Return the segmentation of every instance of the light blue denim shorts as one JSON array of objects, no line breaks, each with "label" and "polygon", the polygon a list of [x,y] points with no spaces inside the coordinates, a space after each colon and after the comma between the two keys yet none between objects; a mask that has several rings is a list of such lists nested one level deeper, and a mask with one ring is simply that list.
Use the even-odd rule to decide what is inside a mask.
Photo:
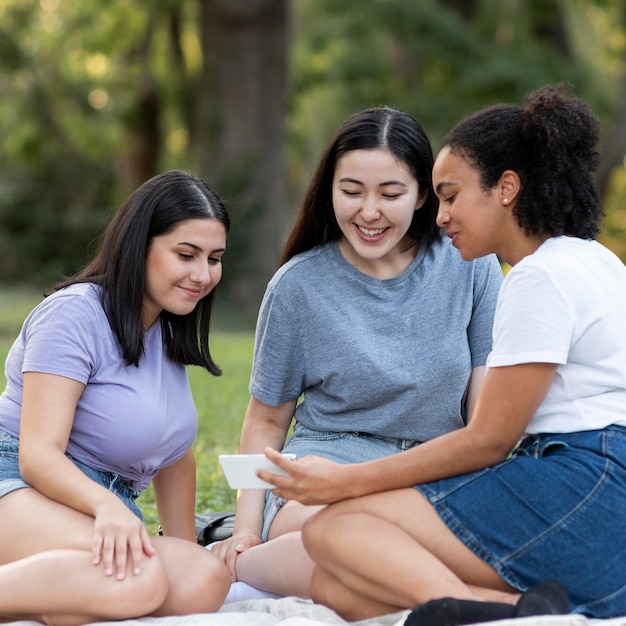
[{"label": "light blue denim shorts", "polygon": [[557,579],[564,585],[570,596],[573,611],[595,618],[611,618],[626,615],[626,427],[612,426],[602,430],[561,434],[528,435],[516,448],[509,460],[479,472],[416,486],[431,503],[448,526],[463,543],[498,572],[510,585],[523,591],[545,579]]},{"label": "light blue denim shorts", "polygon": [[[31,487],[22,479],[19,469],[18,455],[19,439],[0,429],[0,497],[18,489]],[[67,453],[69,459],[90,478],[118,496],[139,518],[143,520],[143,515],[134,500],[141,494],[117,474],[95,469],[81,462]]]},{"label": "light blue denim shorts", "polygon": [[[297,458],[303,457],[307,455],[316,455],[342,464],[364,462],[401,452],[421,443],[413,440],[382,437],[360,432],[330,432],[314,430],[297,423],[294,428],[293,436],[289,440],[282,451],[288,453],[295,453]],[[267,541],[270,527],[281,507],[286,503],[285,499],[275,496],[269,489],[266,494],[262,535],[262,540]]]}]

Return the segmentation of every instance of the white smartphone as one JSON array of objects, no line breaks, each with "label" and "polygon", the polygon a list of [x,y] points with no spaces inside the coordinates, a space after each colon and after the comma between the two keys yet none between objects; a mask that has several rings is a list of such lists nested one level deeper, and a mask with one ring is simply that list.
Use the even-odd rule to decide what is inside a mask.
[{"label": "white smartphone", "polygon": [[[263,454],[236,454],[232,455],[219,455],[219,461],[229,485],[232,489],[266,489],[275,487],[272,484],[262,480],[256,475],[256,471],[261,470],[266,470],[276,474],[285,475],[287,474],[271,461]],[[282,455],[286,458],[295,459],[296,455],[292,453],[287,453]]]}]

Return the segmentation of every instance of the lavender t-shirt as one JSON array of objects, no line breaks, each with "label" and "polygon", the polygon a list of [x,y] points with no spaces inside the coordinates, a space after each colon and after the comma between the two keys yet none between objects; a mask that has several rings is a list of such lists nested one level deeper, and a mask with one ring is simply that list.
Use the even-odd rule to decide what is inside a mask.
[{"label": "lavender t-shirt", "polygon": [[28,316],[7,357],[5,368],[7,386],[0,398],[0,428],[18,437],[21,406],[22,372],[41,372],[64,376],[86,384],[78,404],[67,450],[75,458],[99,470],[114,472],[131,481],[137,490],[144,489],[161,467],[171,464],[182,456],[192,444],[197,428],[197,415],[190,388],[185,367],[168,360],[159,322],[155,324],[144,334],[145,354],[138,367],[125,365],[119,345],[100,302],[99,288],[91,284],[76,284],[48,296]]}]

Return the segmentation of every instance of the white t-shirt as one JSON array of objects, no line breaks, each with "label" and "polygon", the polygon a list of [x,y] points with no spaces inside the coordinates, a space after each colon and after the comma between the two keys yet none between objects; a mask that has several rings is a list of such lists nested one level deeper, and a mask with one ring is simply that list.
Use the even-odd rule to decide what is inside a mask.
[{"label": "white t-shirt", "polygon": [[504,280],[497,304],[493,332],[493,349],[487,360],[487,368],[536,362],[559,364],[555,381],[527,428],[527,433],[547,433],[570,432],[599,429],[614,424],[626,426],[626,268],[619,258],[598,242],[563,236],[549,239],[533,254],[525,258],[512,268]]}]

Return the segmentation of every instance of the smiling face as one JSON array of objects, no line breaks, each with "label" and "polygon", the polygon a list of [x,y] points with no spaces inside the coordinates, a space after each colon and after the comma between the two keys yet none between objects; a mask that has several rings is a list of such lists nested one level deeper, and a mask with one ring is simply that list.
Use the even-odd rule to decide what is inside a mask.
[{"label": "smiling face", "polygon": [[343,155],[336,165],[332,187],[332,197],[335,216],[343,235],[339,245],[342,254],[349,263],[364,273],[379,278],[388,278],[400,274],[410,264],[416,253],[415,246],[406,241],[405,236],[412,221],[414,212],[423,204],[425,197],[419,198],[418,183],[406,166],[396,159],[388,149],[353,150]]},{"label": "smiling face", "polygon": [[212,218],[195,218],[181,222],[170,232],[153,238],[146,257],[145,268],[145,287],[142,317],[144,329],[150,328],[163,310],[176,315],[185,315],[192,312],[199,301],[209,293],[221,279],[222,273],[221,257],[225,250],[226,240],[226,229],[220,220]]}]

